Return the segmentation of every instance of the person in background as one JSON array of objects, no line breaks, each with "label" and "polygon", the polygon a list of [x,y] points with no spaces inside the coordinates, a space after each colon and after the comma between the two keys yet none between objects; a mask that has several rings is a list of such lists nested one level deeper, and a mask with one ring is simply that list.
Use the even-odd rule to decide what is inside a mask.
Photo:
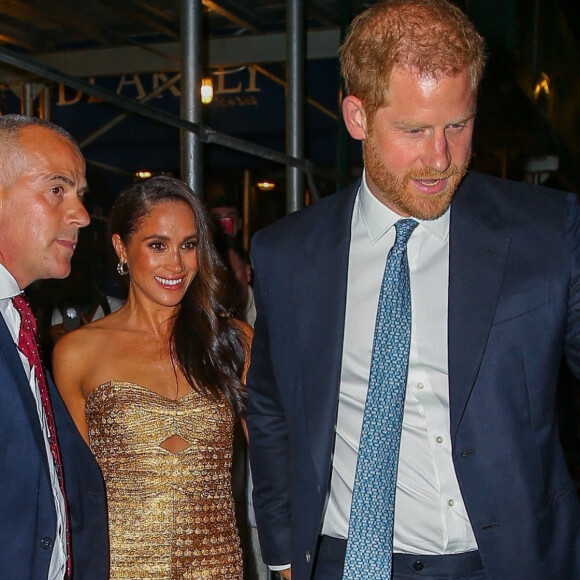
[{"label": "person in background", "polygon": [[33,117],[14,115],[0,116],[0,457],[0,578],[26,580],[64,580],[74,575],[75,580],[106,580],[108,576],[108,549],[105,492],[98,465],[73,424],[49,376],[42,367],[36,322],[23,291],[35,281],[68,276],[80,229],[90,223],[82,198],[87,190],[84,160],[74,139],[64,129]]},{"label": "person in background", "polygon": [[341,107],[349,135],[363,143],[364,172],[358,183],[256,233],[251,247],[257,315],[248,382],[249,402],[247,414],[256,516],[264,560],[293,580],[402,578],[515,580],[580,579],[580,506],[558,436],[555,405],[559,369],[563,353],[575,375],[580,377],[580,208],[576,195],[488,176],[469,170],[478,89],[484,66],[484,42],[464,13],[448,0],[389,0],[375,3],[355,18],[339,52],[347,94]]},{"label": "person in background", "polygon": [[210,218],[202,202],[183,181],[161,175],[137,183],[120,193],[110,213],[112,242],[119,260],[118,272],[129,279],[127,302],[118,311],[63,336],[55,346],[53,361],[55,380],[75,423],[99,462],[106,483],[111,551],[111,580],[145,577],[149,580],[182,579],[242,580],[243,574],[240,543],[236,526],[230,476],[233,427],[244,414],[246,399],[244,380],[252,328],[231,316],[225,304],[226,273],[212,242]]},{"label": "person in background", "polygon": [[113,296],[108,296],[102,293],[98,287],[93,285],[86,292],[75,295],[68,295],[53,309],[51,319],[51,333],[53,341],[57,342],[60,337],[83,324],[97,320],[119,309],[123,304],[123,300]]},{"label": "person in background", "polygon": [[251,260],[249,253],[243,246],[239,239],[219,231],[214,236],[216,247],[224,263],[227,267],[232,277],[232,297],[231,295],[232,306],[238,317],[246,322],[253,327],[256,315],[252,285],[253,274]]},{"label": "person in background", "polygon": [[[241,530],[247,530],[247,533],[242,533],[242,542],[245,553],[245,560],[246,580],[269,580],[272,576],[267,566],[263,561],[260,549],[252,498],[253,483],[248,458],[246,436],[239,428],[234,435],[234,447],[232,473],[232,480],[234,495],[238,509],[238,525]],[[253,273],[250,256],[239,239],[226,233],[218,227],[214,234],[214,240],[219,254],[230,273],[230,302],[235,315],[246,322],[253,328],[255,322],[256,314],[252,285]]]},{"label": "person in background", "polygon": [[242,220],[239,209],[232,198],[225,194],[214,198],[210,202],[210,213],[212,218],[218,229],[222,231],[227,235],[235,237],[239,237],[242,226]]},{"label": "person in background", "polygon": [[115,296],[106,295],[104,289],[105,283],[95,262],[95,250],[87,244],[80,244],[71,261],[71,273],[66,279],[42,281],[33,286],[31,301],[36,310],[46,366],[50,369],[54,344],[65,334],[84,324],[101,318],[119,309],[125,301]]}]

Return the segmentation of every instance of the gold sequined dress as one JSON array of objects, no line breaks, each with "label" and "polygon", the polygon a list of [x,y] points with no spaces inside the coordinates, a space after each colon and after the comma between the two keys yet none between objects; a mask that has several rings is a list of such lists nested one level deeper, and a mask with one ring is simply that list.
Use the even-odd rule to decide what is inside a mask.
[{"label": "gold sequined dress", "polygon": [[[236,525],[230,477],[233,419],[227,402],[217,403],[192,392],[176,400],[170,400],[136,384],[113,380],[100,386],[90,393],[85,405],[90,445],[103,472],[107,493],[111,558],[111,580],[129,579],[152,580],[241,580],[243,576],[240,546]],[[189,444],[183,451],[173,454],[161,445],[175,434],[182,439],[182,446]]]}]

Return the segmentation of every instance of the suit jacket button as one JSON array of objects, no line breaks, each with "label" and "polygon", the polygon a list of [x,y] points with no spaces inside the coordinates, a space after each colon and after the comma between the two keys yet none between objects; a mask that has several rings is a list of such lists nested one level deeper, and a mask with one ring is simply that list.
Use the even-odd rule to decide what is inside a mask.
[{"label": "suit jacket button", "polygon": [[308,551],[306,551],[305,554],[306,562],[309,563],[311,558],[310,552]]},{"label": "suit jacket button", "polygon": [[423,570],[424,566],[424,564],[419,560],[418,560],[414,562],[413,566],[414,570],[419,571]]},{"label": "suit jacket button", "polygon": [[52,539],[48,537],[45,537],[41,539],[40,544],[42,549],[47,550],[51,549],[53,545],[53,543]]}]

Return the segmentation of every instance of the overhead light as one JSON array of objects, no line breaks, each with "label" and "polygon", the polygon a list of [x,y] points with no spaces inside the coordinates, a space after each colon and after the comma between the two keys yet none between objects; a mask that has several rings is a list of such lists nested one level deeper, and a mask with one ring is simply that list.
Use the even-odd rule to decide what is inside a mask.
[{"label": "overhead light", "polygon": [[548,75],[542,72],[540,78],[536,84],[534,90],[534,98],[537,99],[542,92],[549,96],[550,92],[550,79]]},{"label": "overhead light", "polygon": [[201,90],[201,100],[203,104],[208,104],[212,102],[213,98],[213,83],[211,77],[205,77],[202,79]]},{"label": "overhead light", "polygon": [[275,183],[265,180],[264,181],[258,182],[257,185],[258,188],[263,191],[269,191],[275,188]]},{"label": "overhead light", "polygon": [[151,177],[152,175],[153,174],[149,171],[137,171],[135,175],[136,175],[137,178],[142,179],[146,179]]}]

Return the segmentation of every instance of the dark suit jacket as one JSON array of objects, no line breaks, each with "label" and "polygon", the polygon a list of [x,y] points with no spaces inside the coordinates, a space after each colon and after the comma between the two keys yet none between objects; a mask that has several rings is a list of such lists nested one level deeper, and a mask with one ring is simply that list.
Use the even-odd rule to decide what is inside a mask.
[{"label": "dark suit jacket", "polygon": [[[41,580],[47,578],[56,525],[56,517],[49,476],[47,455],[34,400],[16,348],[4,321],[0,315],[0,579]],[[61,452],[63,458],[65,483],[71,527],[71,550],[73,557],[73,580],[104,580],[109,579],[108,534],[104,484],[97,463],[72,421],[50,377],[48,377]]]},{"label": "dark suit jacket", "polygon": [[[488,177],[471,172],[460,187],[451,206],[448,337],[450,420],[455,470],[488,577],[492,580],[580,579],[580,505],[564,459],[555,422],[555,392],[563,352],[575,374],[580,375],[580,209],[574,195]],[[248,383],[249,403],[247,415],[254,486],[254,504],[264,559],[271,564],[292,563],[293,580],[310,579],[329,482],[341,365],[351,218],[357,185],[285,218],[256,234],[252,246],[257,316]]]}]

